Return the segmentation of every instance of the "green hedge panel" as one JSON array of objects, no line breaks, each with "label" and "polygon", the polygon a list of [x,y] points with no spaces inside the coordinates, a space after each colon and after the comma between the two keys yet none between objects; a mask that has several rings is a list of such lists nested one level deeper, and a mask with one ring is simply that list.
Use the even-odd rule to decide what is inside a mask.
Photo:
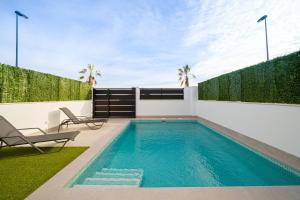
[{"label": "green hedge panel", "polygon": [[278,61],[274,63],[275,69],[275,83],[277,91],[277,97],[279,101],[283,101],[286,100],[288,104],[289,103],[300,103],[300,53],[291,59],[279,60]]},{"label": "green hedge panel", "polygon": [[241,71],[239,70],[228,74],[229,84],[229,100],[232,101],[237,101],[241,99]]},{"label": "green hedge panel", "polygon": [[45,74],[37,72],[33,72],[28,70],[28,79],[29,85],[28,89],[29,89],[28,93],[28,97],[27,101],[35,102],[44,101],[56,101],[60,100],[58,96],[58,83],[59,77],[54,76],[49,74]]},{"label": "green hedge panel", "polygon": [[[2,67],[2,99],[6,99],[5,103],[6,102],[19,102],[26,98],[27,87],[28,83],[26,78],[27,76],[26,72],[19,70],[15,67],[11,68]],[[10,87],[5,87],[8,86]]]},{"label": "green hedge panel", "polygon": [[241,78],[242,76],[241,84],[241,88],[243,92],[242,99],[240,100],[247,102],[264,102],[264,92],[261,91],[264,91],[264,66],[260,65],[256,66],[258,67],[253,67],[245,68],[245,69],[241,71]]},{"label": "green hedge panel", "polygon": [[205,92],[204,94],[204,84],[198,84],[198,99],[200,100],[201,99],[205,99],[204,96]]},{"label": "green hedge panel", "polygon": [[229,86],[230,88],[229,75],[227,74],[223,75],[222,75],[218,77],[219,89],[219,96],[218,100],[225,100],[230,99]]},{"label": "green hedge panel", "polygon": [[275,81],[275,76],[276,74],[274,70],[274,63],[272,62],[270,62],[265,64],[264,73],[264,94],[263,92],[264,98],[263,96],[264,100],[261,102],[283,102],[279,100],[278,101],[278,96]]},{"label": "green hedge panel", "polygon": [[62,101],[66,100],[70,100],[71,99],[70,96],[70,84],[71,84],[69,80],[64,78],[63,78],[59,80],[59,99],[63,100]]},{"label": "green hedge panel", "polygon": [[203,82],[198,84],[199,100],[216,100],[233,101],[256,102],[285,103],[296,104],[300,104],[300,51],[265,62],[223,75]]},{"label": "green hedge panel", "polygon": [[79,99],[91,99],[91,96],[90,85],[82,83],[81,82],[79,87],[80,89],[79,95]]},{"label": "green hedge panel", "polygon": [[50,74],[42,73],[30,70],[15,67],[3,64],[0,64],[0,103],[25,102],[57,101],[80,100],[86,100],[91,99],[91,86],[86,83],[56,76]]},{"label": "green hedge panel", "polygon": [[211,81],[206,83],[205,86],[205,98],[211,100],[218,100],[219,98],[219,83],[217,78],[213,79],[211,79]]}]

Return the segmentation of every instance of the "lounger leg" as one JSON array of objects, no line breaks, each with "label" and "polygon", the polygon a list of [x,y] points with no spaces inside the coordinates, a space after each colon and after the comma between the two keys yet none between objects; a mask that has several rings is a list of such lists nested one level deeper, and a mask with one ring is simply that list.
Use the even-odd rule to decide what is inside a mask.
[{"label": "lounger leg", "polygon": [[[86,123],[86,124],[90,129],[95,130],[95,128],[89,125],[89,123]],[[96,129],[97,129],[97,128]]]},{"label": "lounger leg", "polygon": [[103,126],[104,122],[103,122],[100,124],[93,123],[95,127],[96,126],[100,128]]},{"label": "lounger leg", "polygon": [[[99,125],[92,122],[91,123],[95,126],[93,127],[88,124],[90,123],[86,123],[86,124],[90,129],[94,130],[99,129],[103,126],[104,122],[103,122],[100,124]],[[95,127],[97,128],[94,128]]]},{"label": "lounger leg", "polygon": [[59,124],[58,130],[58,134],[60,131],[60,127],[61,129],[62,124]]},{"label": "lounger leg", "polygon": [[93,129],[91,126],[90,127],[88,123],[86,123],[86,127],[87,126],[91,129]]},{"label": "lounger leg", "polygon": [[30,144],[30,145],[41,153],[46,153],[38,147],[32,144]]},{"label": "lounger leg", "polygon": [[[63,143],[61,147],[56,151],[52,152],[47,152],[50,153],[59,152],[64,148],[66,144],[69,140],[70,139],[67,140],[63,142],[61,141],[62,142],[56,141],[54,142],[59,143]],[[32,146],[42,153],[47,153],[43,151],[39,148],[35,146]]]},{"label": "lounger leg", "polygon": [[62,146],[61,146],[57,152],[61,151],[69,140],[68,140],[64,142]]},{"label": "lounger leg", "polygon": [[[57,143],[63,143],[63,145],[56,151],[54,152],[58,152],[62,150],[68,141],[70,141],[70,139],[63,141],[54,141]],[[53,152],[48,152],[51,153],[55,153]]]}]

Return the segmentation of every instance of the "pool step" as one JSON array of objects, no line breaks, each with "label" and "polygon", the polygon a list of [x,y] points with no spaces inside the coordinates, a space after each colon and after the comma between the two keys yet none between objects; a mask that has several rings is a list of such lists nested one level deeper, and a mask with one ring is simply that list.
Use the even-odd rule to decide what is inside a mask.
[{"label": "pool step", "polygon": [[130,178],[132,179],[126,178],[86,178],[84,182],[83,183],[84,185],[101,186],[116,186],[120,187],[124,186],[129,187],[139,187],[141,179],[136,179]]},{"label": "pool step", "polygon": [[128,187],[139,187],[142,181],[143,174],[143,170],[141,169],[123,169],[107,168],[103,168],[103,169],[97,172],[93,175],[91,177],[87,177],[83,182],[82,185],[75,185],[78,186],[101,186]]},{"label": "pool step", "polygon": [[111,173],[101,172],[97,172],[91,177],[94,178],[117,178],[134,179],[141,179],[142,177],[142,175],[141,174],[127,173]]},{"label": "pool step", "polygon": [[100,171],[102,172],[111,173],[130,173],[139,174],[143,175],[143,169],[125,169],[109,168],[104,168]]}]

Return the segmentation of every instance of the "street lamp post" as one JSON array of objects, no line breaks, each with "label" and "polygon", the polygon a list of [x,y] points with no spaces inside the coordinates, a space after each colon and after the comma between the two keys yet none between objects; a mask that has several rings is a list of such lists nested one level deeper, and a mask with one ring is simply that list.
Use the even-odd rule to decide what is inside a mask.
[{"label": "street lamp post", "polygon": [[16,17],[16,67],[18,67],[18,18],[19,16],[24,18],[27,19],[29,18],[27,16],[23,14],[18,11],[15,11]]},{"label": "street lamp post", "polygon": [[266,21],[267,15],[265,15],[263,16],[257,21],[258,23],[264,20],[265,24],[265,30],[266,44],[267,59],[268,62],[269,60],[269,56],[268,43],[267,28],[267,22]]}]

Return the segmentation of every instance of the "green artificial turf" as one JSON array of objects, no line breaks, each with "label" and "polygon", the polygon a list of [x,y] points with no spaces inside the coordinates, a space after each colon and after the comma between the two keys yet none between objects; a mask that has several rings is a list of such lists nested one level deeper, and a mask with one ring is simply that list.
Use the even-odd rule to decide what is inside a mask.
[{"label": "green artificial turf", "polygon": [[23,199],[35,190],[41,185],[53,176],[64,167],[87,149],[87,147],[67,147],[63,148],[60,152],[54,152],[58,148],[42,148],[45,150],[52,153],[44,154],[39,154],[35,149],[24,147],[19,147],[11,148],[7,147],[0,150],[0,200],[14,200]]}]

